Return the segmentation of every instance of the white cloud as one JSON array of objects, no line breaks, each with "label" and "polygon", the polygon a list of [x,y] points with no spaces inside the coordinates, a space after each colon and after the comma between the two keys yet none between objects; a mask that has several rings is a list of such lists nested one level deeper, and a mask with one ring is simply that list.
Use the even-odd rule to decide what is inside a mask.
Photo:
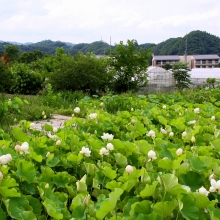
[{"label": "white cloud", "polygon": [[212,4],[209,0],[196,0],[188,2],[184,0],[165,0],[157,0],[153,1],[147,0],[140,0],[136,1],[130,0],[76,0],[16,0],[18,1],[10,0],[5,1],[0,0],[1,7],[0,10],[0,18],[1,40],[24,42],[35,42],[47,39],[56,40],[67,41],[75,43],[96,41],[102,39],[109,42],[109,37],[112,36],[112,43],[118,43],[120,40],[135,39],[140,43],[158,43],[172,37],[183,37],[187,31],[198,30],[206,31],[215,35],[220,36],[220,24],[219,17],[220,11],[219,0],[212,0]]}]

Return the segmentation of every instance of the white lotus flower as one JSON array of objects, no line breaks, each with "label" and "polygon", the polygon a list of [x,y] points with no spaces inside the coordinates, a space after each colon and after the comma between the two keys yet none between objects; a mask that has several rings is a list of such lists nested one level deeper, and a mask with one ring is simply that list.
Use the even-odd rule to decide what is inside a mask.
[{"label": "white lotus flower", "polygon": [[209,196],[207,195],[211,192],[207,191],[204,187],[200,187],[202,188],[199,188],[198,192],[201,194],[203,194],[207,196]]},{"label": "white lotus flower", "polygon": [[171,131],[169,134],[169,137],[173,137],[174,135],[173,131],[172,133]]},{"label": "white lotus flower", "polygon": [[125,171],[129,174],[131,174],[132,173],[134,169],[133,166],[129,165],[127,165],[125,169]]},{"label": "white lotus flower", "polygon": [[86,157],[90,157],[91,151],[89,150],[90,149],[83,146],[80,152],[82,154],[86,156]]},{"label": "white lotus flower", "polygon": [[183,149],[182,148],[178,148],[176,152],[176,153],[178,156],[182,155],[183,151]]},{"label": "white lotus flower", "polygon": [[191,120],[193,121],[190,121],[187,123],[191,125],[196,123],[196,120]]},{"label": "white lotus flower", "polygon": [[58,146],[61,144],[61,140],[57,140],[56,143],[57,147]]},{"label": "white lotus flower", "polygon": [[1,165],[5,165],[11,161],[12,159],[12,158],[11,154],[8,154],[0,156],[0,163]]},{"label": "white lotus flower", "polygon": [[55,128],[54,126],[53,131],[55,134],[58,130],[58,128],[56,127]]},{"label": "white lotus flower", "polygon": [[212,192],[216,192],[220,193],[220,180],[216,181],[216,180],[212,178],[210,181],[211,186],[210,187],[209,191]]},{"label": "white lotus flower", "polygon": [[56,135],[52,135],[49,133],[48,132],[48,137],[55,141],[57,140],[58,136]]},{"label": "white lotus flower", "polygon": [[6,158],[5,155],[2,155],[0,158],[0,164],[2,165],[6,165],[8,162],[7,156]]},{"label": "white lotus flower", "polygon": [[160,130],[162,134],[165,134],[163,135],[167,134],[167,131],[165,129],[161,128]]},{"label": "white lotus flower", "polygon": [[108,155],[109,154],[109,150],[105,148],[101,148],[100,151],[100,153],[99,154],[103,156],[104,155]]},{"label": "white lotus flower", "polygon": [[5,157],[7,158],[8,162],[8,163],[12,161],[12,157],[11,154],[6,154]]},{"label": "white lotus flower", "polygon": [[43,117],[45,115],[45,111],[43,111],[42,114]]},{"label": "white lotus flower", "polygon": [[210,185],[209,192],[216,192],[217,190],[215,187],[211,186]]},{"label": "white lotus flower", "polygon": [[113,140],[114,136],[114,135],[107,133],[103,133],[103,136],[100,137],[104,140]]},{"label": "white lotus flower", "polygon": [[20,151],[24,152],[28,152],[29,146],[30,145],[26,142],[24,142],[20,147]]},{"label": "white lotus flower", "polygon": [[136,122],[135,119],[131,119],[131,123],[134,124]]},{"label": "white lotus flower", "polygon": [[81,108],[77,107],[75,108],[74,109],[75,114],[76,113],[80,113],[80,109]]},{"label": "white lotus flower", "polygon": [[166,105],[162,105],[164,106],[161,108],[166,109]]},{"label": "white lotus flower", "polygon": [[49,187],[49,183],[46,183],[45,188],[48,189]]},{"label": "white lotus flower", "polygon": [[185,130],[182,134],[182,137],[186,137],[187,136],[187,132]]},{"label": "white lotus flower", "polygon": [[50,156],[50,152],[47,152],[46,157],[48,158]]},{"label": "white lotus flower", "polygon": [[30,125],[30,129],[33,130],[37,129],[36,128],[36,124],[35,123],[31,123]]},{"label": "white lotus flower", "polygon": [[212,180],[210,179],[215,179],[215,177],[216,177],[214,173],[212,173],[209,177],[210,182]]},{"label": "white lotus flower", "polygon": [[18,143],[15,147],[15,151],[19,152],[21,150],[20,146],[21,147]]},{"label": "white lotus flower", "polygon": [[216,119],[214,115],[213,117],[212,115],[211,120],[215,120]]},{"label": "white lotus flower", "polygon": [[156,155],[156,153],[152,150],[151,149],[148,153],[148,157],[153,160],[157,158]]},{"label": "white lotus flower", "polygon": [[114,145],[112,143],[108,143],[106,146],[107,149],[111,151],[114,150]]},{"label": "white lotus flower", "polygon": [[148,136],[152,138],[156,138],[154,137],[156,136],[154,131],[152,130],[151,130],[147,133],[147,137]]},{"label": "white lotus flower", "polygon": [[97,113],[92,113],[89,115],[89,119],[93,120],[97,118]]},{"label": "white lotus flower", "polygon": [[200,109],[199,108],[195,108],[194,110],[195,111],[193,112],[198,114],[200,111]]},{"label": "white lotus flower", "polygon": [[212,187],[213,187],[217,190],[219,190],[220,188],[220,180],[216,181],[215,179],[211,179],[210,183]]}]

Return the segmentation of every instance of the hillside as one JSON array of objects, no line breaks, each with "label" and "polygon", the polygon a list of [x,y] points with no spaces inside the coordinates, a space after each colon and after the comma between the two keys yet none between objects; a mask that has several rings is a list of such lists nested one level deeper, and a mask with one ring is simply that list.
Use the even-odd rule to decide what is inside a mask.
[{"label": "hillside", "polygon": [[[186,50],[186,39],[187,41],[187,54],[216,54],[220,55],[220,38],[204,31],[191,31],[187,36],[175,38],[171,38],[165,41],[158,44],[148,43],[136,45],[140,48],[147,49],[152,48],[152,52],[156,55],[183,55]],[[86,43],[74,44],[66,42],[46,40],[36,43],[29,43],[21,44],[16,42],[20,50],[20,53],[25,52],[30,52],[36,50],[41,51],[46,54],[54,54],[58,46],[59,47],[63,47],[67,53],[74,55],[79,51],[84,53],[88,52],[92,52],[97,55],[104,55],[108,54],[110,50],[110,46],[108,43],[101,41],[96,41],[92,43]],[[14,42],[6,42],[0,41],[0,54],[2,54],[4,50],[4,46],[7,45],[14,44]],[[114,46],[111,46],[111,49],[114,49]]]},{"label": "hillside", "polygon": [[187,42],[187,54],[216,54],[220,55],[220,38],[214,35],[208,33],[204,31],[202,31],[196,30],[198,31],[193,31],[191,32],[187,35],[182,38],[181,37],[175,38],[171,38],[165,41],[160,43],[154,48],[153,53],[156,55],[181,55],[185,54],[186,46],[186,40]]}]

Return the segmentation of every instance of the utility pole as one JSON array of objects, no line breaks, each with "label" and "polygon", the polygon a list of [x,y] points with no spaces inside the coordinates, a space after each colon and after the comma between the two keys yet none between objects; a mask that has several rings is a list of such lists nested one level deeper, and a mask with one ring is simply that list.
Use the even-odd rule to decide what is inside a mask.
[{"label": "utility pole", "polygon": [[111,35],[110,37],[110,54],[111,52]]},{"label": "utility pole", "polygon": [[186,39],[185,52],[185,61],[187,64],[187,32],[186,34]]}]

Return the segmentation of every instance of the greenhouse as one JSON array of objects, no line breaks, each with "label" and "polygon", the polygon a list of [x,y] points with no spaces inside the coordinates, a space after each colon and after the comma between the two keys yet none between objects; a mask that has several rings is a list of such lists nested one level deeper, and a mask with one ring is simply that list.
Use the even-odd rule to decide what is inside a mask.
[{"label": "greenhouse", "polygon": [[210,78],[214,78],[218,81],[219,78],[220,80],[220,68],[194,68],[189,72],[192,84],[193,87],[198,86],[206,86],[207,84],[207,79]]},{"label": "greenhouse", "polygon": [[168,92],[174,89],[175,87],[175,81],[171,71],[165,69],[160,67],[156,67],[150,66],[148,69],[147,73],[148,77],[148,83],[146,87],[142,88],[141,92]]}]

